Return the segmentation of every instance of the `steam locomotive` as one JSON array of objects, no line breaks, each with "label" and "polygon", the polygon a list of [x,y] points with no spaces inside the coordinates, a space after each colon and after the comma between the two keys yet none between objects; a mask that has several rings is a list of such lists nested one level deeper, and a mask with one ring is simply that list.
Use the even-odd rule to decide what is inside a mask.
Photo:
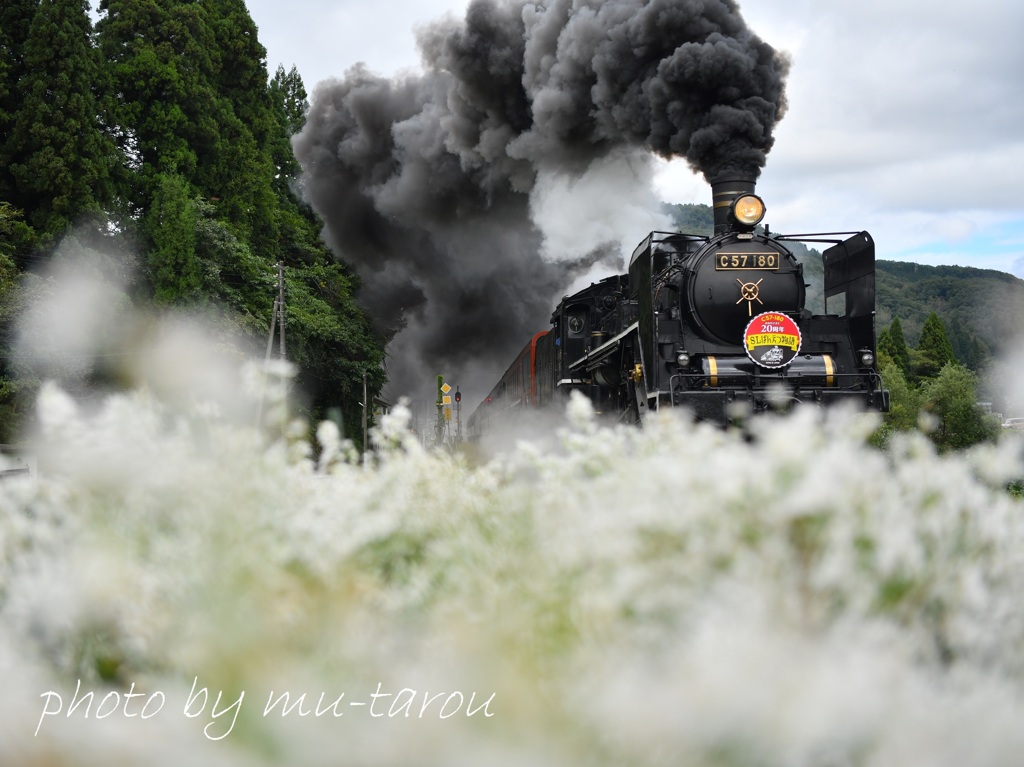
[{"label": "steam locomotive", "polygon": [[[551,328],[533,336],[467,422],[470,438],[477,437],[517,409],[547,407],[576,390],[590,398],[597,412],[614,415],[623,422],[641,424],[653,409],[686,407],[696,418],[726,424],[742,413],[759,412],[798,402],[825,405],[850,401],[865,409],[887,411],[890,404],[875,363],[875,244],[867,231],[784,236],[757,229],[766,211],[752,179],[729,174],[712,182],[714,236],[652,231],[632,253],[627,274],[611,276],[563,299],[551,316]],[[825,314],[813,314],[807,307],[803,267],[785,242],[829,244],[823,253]]]}]

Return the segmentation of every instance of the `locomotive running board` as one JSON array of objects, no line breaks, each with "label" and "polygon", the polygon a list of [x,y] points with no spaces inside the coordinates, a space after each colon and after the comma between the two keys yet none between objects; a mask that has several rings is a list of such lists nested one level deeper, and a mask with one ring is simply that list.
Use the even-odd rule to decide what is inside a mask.
[{"label": "locomotive running board", "polygon": [[569,370],[575,370],[581,367],[588,372],[599,366],[605,359],[617,350],[623,339],[631,333],[638,330],[639,326],[638,321],[634,323],[603,344],[588,352],[581,358],[569,364]]}]

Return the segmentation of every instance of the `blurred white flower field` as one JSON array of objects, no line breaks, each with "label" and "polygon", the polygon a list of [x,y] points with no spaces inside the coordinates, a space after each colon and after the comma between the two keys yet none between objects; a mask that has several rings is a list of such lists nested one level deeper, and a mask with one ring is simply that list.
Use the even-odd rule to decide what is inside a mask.
[{"label": "blurred white flower field", "polygon": [[1024,506],[1005,486],[1024,475],[1021,440],[1013,436],[963,454],[937,455],[924,436],[902,436],[884,453],[865,445],[875,422],[862,414],[805,412],[756,422],[754,440],[666,415],[645,431],[601,426],[583,401],[573,401],[557,439],[522,443],[486,461],[425,451],[409,438],[401,406],[381,426],[375,459],[363,466],[328,423],[319,428],[316,450],[297,436],[277,439],[209,406],[189,406],[142,392],[110,396],[88,414],[53,384],[40,394],[39,477],[0,483],[0,765],[673,765],[814,767],[1021,764],[1024,742]]}]

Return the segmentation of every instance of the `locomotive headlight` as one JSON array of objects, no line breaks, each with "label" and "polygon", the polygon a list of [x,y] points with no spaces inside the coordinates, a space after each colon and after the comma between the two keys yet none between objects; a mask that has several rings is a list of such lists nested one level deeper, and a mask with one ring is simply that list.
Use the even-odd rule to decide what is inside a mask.
[{"label": "locomotive headlight", "polygon": [[733,203],[732,208],[732,214],[736,221],[745,226],[754,226],[762,220],[766,212],[764,203],[758,196],[751,194],[744,194],[736,199]]},{"label": "locomotive headlight", "polygon": [[865,367],[870,367],[874,364],[875,360],[875,355],[869,350],[860,350],[860,356],[861,364]]},{"label": "locomotive headlight", "polygon": [[680,367],[684,368],[689,366],[691,360],[690,355],[684,351],[679,353],[677,357],[677,363]]}]

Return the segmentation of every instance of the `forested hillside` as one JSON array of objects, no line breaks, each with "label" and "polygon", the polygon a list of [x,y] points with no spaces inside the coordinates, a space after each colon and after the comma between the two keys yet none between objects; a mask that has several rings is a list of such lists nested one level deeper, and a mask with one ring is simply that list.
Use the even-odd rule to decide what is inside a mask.
[{"label": "forested hillside", "polygon": [[909,343],[916,343],[927,316],[934,311],[942,318],[957,358],[970,367],[977,369],[988,357],[1001,353],[1024,329],[1024,281],[1012,275],[996,271],[957,266],[931,266],[882,260],[877,263],[878,278],[877,285],[878,323],[880,328],[889,324],[898,316]]},{"label": "forested hillside", "polygon": [[[356,277],[327,251],[319,237],[321,223],[295,192],[299,173],[289,138],[302,127],[307,107],[305,88],[295,68],[268,76],[265,51],[243,0],[215,0],[211,2],[102,0],[95,25],[81,0],[5,0],[0,9],[0,440],[12,439],[43,374],[36,362],[44,351],[17,346],[16,319],[46,287],[55,261],[99,258],[118,274],[129,276],[117,287],[128,306],[200,312],[213,319],[218,338],[252,348],[265,345],[278,293],[278,262],[285,263],[287,356],[300,367],[299,382],[312,415],[335,406],[345,412],[345,425],[358,426],[364,370],[374,394],[384,383],[382,343],[353,299]],[[71,390],[87,391],[106,377],[96,361],[54,374]]]}]

